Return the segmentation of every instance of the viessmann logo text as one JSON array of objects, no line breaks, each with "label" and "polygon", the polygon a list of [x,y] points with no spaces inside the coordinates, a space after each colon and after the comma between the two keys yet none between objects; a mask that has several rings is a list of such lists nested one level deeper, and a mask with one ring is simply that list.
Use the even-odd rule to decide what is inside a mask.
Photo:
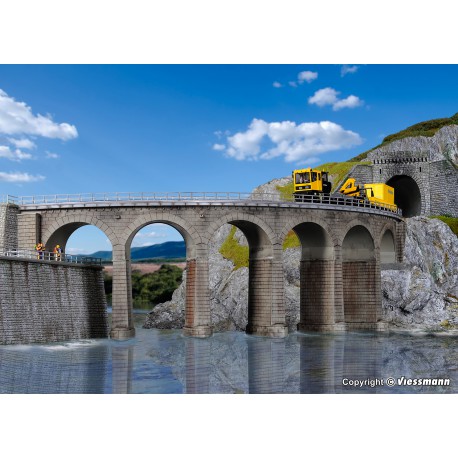
[{"label": "viessmann logo text", "polygon": [[393,387],[398,386],[450,386],[450,378],[407,378],[402,376],[399,378],[390,377],[384,378],[376,378],[358,379],[342,378],[342,386],[358,387],[362,387],[366,386],[370,387],[383,386]]}]

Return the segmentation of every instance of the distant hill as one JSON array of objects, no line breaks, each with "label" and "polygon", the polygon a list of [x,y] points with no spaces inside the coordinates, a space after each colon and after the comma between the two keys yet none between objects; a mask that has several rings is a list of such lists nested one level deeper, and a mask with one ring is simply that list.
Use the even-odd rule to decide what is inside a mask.
[{"label": "distant hill", "polygon": [[413,125],[407,128],[384,138],[381,144],[349,160],[351,162],[358,162],[364,160],[371,151],[381,146],[384,146],[392,142],[403,138],[420,136],[431,137],[440,129],[449,125],[458,125],[458,113],[457,113],[449,118],[439,118],[421,122]]},{"label": "distant hill", "polygon": [[[131,259],[136,261],[140,260],[157,258],[166,259],[186,258],[186,247],[184,241],[169,241],[161,244],[157,244],[144,247],[133,247],[131,251]],[[98,251],[87,256],[97,257],[108,261],[112,259],[112,251]]]}]

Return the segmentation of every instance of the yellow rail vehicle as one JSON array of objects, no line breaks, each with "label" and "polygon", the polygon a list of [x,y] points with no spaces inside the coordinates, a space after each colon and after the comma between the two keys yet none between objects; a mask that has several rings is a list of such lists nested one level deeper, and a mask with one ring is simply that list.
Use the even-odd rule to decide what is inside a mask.
[{"label": "yellow rail vehicle", "polygon": [[341,193],[348,196],[356,198],[365,199],[378,205],[384,206],[391,210],[396,211],[397,207],[394,200],[394,188],[383,183],[369,183],[362,185],[357,184],[355,178],[348,178],[339,191]]},{"label": "yellow rail vehicle", "polygon": [[330,193],[332,185],[328,178],[328,172],[309,168],[294,170],[292,174],[294,189],[294,195],[315,195],[323,193]]}]

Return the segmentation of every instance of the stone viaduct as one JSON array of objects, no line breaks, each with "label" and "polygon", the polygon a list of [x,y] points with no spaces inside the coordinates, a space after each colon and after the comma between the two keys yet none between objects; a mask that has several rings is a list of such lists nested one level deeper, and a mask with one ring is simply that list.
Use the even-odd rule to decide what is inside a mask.
[{"label": "stone viaduct", "polygon": [[158,222],[169,224],[179,231],[185,240],[187,253],[186,303],[184,335],[204,337],[211,335],[208,252],[211,238],[224,223],[232,224],[243,232],[249,244],[249,274],[248,333],[276,337],[286,337],[282,245],[287,234],[292,230],[297,234],[302,246],[300,312],[299,330],[326,331],[360,329],[383,329],[385,324],[381,320],[381,264],[401,262],[404,242],[404,224],[401,216],[378,208],[359,207],[346,200],[347,205],[333,205],[322,203],[319,198],[313,202],[299,203],[249,199],[219,200],[208,196],[197,200],[170,199],[166,200],[136,198],[111,200],[77,201],[44,200],[21,202],[8,206],[17,218],[17,247],[31,250],[37,241],[42,241],[49,248],[59,243],[64,249],[71,234],[83,225],[94,225],[106,234],[113,247],[113,303],[111,337],[120,339],[134,336],[131,284],[131,243],[136,233],[144,226]]}]

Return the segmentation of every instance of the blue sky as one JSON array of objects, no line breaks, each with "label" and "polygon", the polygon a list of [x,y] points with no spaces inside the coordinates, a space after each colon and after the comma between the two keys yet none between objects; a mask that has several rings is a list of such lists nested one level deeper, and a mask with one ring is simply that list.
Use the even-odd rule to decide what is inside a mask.
[{"label": "blue sky", "polygon": [[[337,65],[40,65],[34,66],[0,65],[0,194],[25,195],[113,191],[247,191],[274,178],[288,176],[295,167],[348,159],[380,143],[383,137],[420,121],[452,115],[458,111],[458,65]],[[86,252],[110,248],[103,235],[84,227],[72,237],[69,247]],[[166,226],[146,227],[135,241],[136,246],[180,239],[179,234]]]}]

